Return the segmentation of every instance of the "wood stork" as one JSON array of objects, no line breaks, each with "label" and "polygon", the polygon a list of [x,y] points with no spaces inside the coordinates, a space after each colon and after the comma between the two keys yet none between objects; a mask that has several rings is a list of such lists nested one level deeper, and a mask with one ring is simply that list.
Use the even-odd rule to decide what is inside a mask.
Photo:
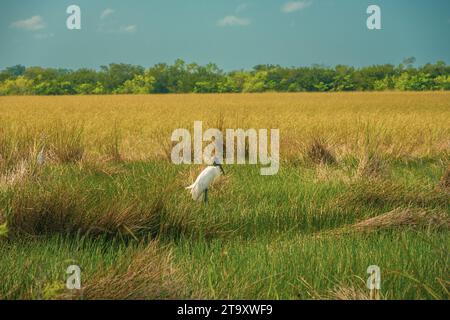
[{"label": "wood stork", "polygon": [[40,167],[41,166],[45,163],[45,147],[42,147],[41,151],[38,153],[37,157],[36,161],[37,159],[37,163]]},{"label": "wood stork", "polygon": [[191,190],[192,199],[196,201],[200,199],[202,194],[204,194],[204,202],[207,203],[208,197],[208,189],[209,187],[215,179],[217,177],[221,174],[225,174],[222,165],[218,162],[214,160],[213,164],[204,169],[197,178],[193,184],[186,188],[187,189]]},{"label": "wood stork", "polygon": [[44,164],[46,161],[46,137],[45,135],[40,138],[42,147],[40,151],[37,155],[36,159],[36,163],[40,166],[44,165]]}]

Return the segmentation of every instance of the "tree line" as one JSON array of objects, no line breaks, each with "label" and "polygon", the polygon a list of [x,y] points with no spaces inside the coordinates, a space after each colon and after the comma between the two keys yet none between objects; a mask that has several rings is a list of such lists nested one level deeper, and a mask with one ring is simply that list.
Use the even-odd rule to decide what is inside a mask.
[{"label": "tree line", "polygon": [[195,63],[186,63],[182,60],[177,60],[172,64],[159,63],[147,69],[141,66],[113,63],[106,66],[101,66],[99,70],[83,68],[75,70],[35,67],[26,67],[19,65],[6,68],[0,72],[0,95],[66,95],[176,93],[229,93],[252,92],[326,92],[349,91],[375,91],[394,90],[405,91],[450,90],[450,68],[443,60],[433,64],[429,63],[419,67],[414,67],[415,58],[410,58],[395,66],[391,64],[377,65],[358,68],[342,65],[331,67],[316,65],[308,67],[284,67],[277,65],[257,65],[253,69],[225,72],[215,64],[200,65]]}]

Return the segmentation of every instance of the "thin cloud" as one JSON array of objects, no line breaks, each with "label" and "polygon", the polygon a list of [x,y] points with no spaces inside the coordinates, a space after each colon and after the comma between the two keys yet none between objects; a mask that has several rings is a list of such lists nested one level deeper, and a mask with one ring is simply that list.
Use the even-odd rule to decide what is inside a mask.
[{"label": "thin cloud", "polygon": [[138,28],[137,25],[133,25],[117,26],[112,25],[100,24],[97,30],[97,32],[111,34],[132,34],[136,32]]},{"label": "thin cloud", "polygon": [[312,1],[291,1],[286,3],[281,7],[281,11],[284,13],[290,13],[307,8],[308,7],[312,4]]},{"label": "thin cloud", "polygon": [[137,32],[137,25],[120,25],[116,16],[111,18],[107,18],[115,14],[116,10],[109,8],[105,8],[101,13],[100,18],[101,20],[98,27],[97,31],[102,33],[121,34],[131,34]]},{"label": "thin cloud", "polygon": [[133,33],[137,31],[137,26],[135,25],[130,25],[128,26],[124,26],[120,28],[120,31],[126,33]]},{"label": "thin cloud", "polygon": [[13,22],[10,26],[14,28],[26,30],[31,31],[35,31],[45,29],[46,25],[42,17],[38,15],[24,20],[20,20]]},{"label": "thin cloud", "polygon": [[101,19],[105,19],[107,17],[111,15],[116,11],[110,8],[106,8],[108,9],[103,10],[100,16]]},{"label": "thin cloud", "polygon": [[247,26],[251,23],[249,19],[243,18],[238,17],[233,15],[228,15],[230,16],[227,16],[217,22],[217,25],[221,27],[234,26]]}]

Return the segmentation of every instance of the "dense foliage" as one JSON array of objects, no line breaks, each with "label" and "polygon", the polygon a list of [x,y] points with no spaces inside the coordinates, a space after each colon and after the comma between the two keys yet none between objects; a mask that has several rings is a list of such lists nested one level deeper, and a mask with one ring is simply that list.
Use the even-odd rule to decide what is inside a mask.
[{"label": "dense foliage", "polygon": [[0,95],[50,95],[87,94],[134,94],[157,93],[218,93],[263,92],[273,91],[281,92],[370,91],[396,90],[405,91],[450,90],[450,67],[441,61],[419,67],[413,67],[414,58],[409,58],[397,66],[389,64],[357,68],[341,65],[332,68],[316,65],[309,67],[283,67],[276,65],[259,65],[248,71],[242,70],[238,71],[224,72],[214,64],[203,66],[193,63],[188,64],[179,59],[172,65],[161,63],[147,69],[129,64],[111,64],[96,70],[83,68],[76,70],[18,66],[9,67],[0,72]]}]

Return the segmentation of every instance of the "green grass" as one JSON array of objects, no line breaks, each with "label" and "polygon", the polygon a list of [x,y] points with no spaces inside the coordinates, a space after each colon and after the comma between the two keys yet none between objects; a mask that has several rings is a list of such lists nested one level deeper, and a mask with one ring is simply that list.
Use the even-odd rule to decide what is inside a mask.
[{"label": "green grass", "polygon": [[[52,164],[35,170],[16,184],[2,188],[0,200],[0,224],[6,221],[8,238],[0,235],[0,297],[14,299],[70,297],[62,293],[68,264],[81,265],[83,278],[92,288],[90,297],[141,298],[167,297],[277,299],[341,298],[348,288],[362,298],[368,294],[365,284],[367,266],[375,264],[381,267],[382,275],[382,297],[392,299],[448,299],[448,229],[435,229],[431,226],[391,228],[369,233],[332,234],[328,232],[398,208],[415,208],[449,214],[448,194],[435,188],[445,169],[439,161],[415,161],[387,161],[387,174],[380,178],[368,179],[357,176],[357,163],[350,161],[328,166],[305,164],[285,164],[277,176],[261,177],[257,166],[227,166],[227,178],[219,180],[211,191],[209,205],[193,203],[184,187],[189,186],[198,166],[175,166],[162,161]],[[175,284],[161,272],[151,277],[160,277],[167,288],[178,287],[176,292],[147,292],[141,288],[155,278],[134,278],[127,273],[132,256],[144,252],[147,244],[155,241],[171,259],[159,265],[162,270],[177,269]],[[137,293],[131,296],[113,291],[120,279],[131,279],[126,289]],[[116,264],[123,266],[110,281],[106,275]],[[105,282],[111,281],[111,288]]]},{"label": "green grass", "polygon": [[366,272],[368,266],[375,264],[380,266],[382,274],[382,292],[384,297],[392,299],[416,299],[447,298],[446,293],[438,278],[443,284],[447,273],[448,247],[443,245],[449,239],[445,233],[422,233],[406,232],[384,232],[366,236],[360,235],[352,235],[338,238],[334,237],[317,238],[301,235],[275,239],[265,237],[249,241],[231,241],[215,240],[211,242],[199,242],[194,245],[187,242],[175,245],[177,261],[187,267],[191,285],[198,290],[203,290],[206,297],[214,299],[306,299],[327,297],[333,288],[346,287],[354,287],[368,294],[364,281],[368,276]]},{"label": "green grass", "polygon": [[82,266],[83,275],[93,274],[97,270],[104,269],[111,266],[118,258],[122,254],[127,251],[127,246],[122,243],[106,241],[105,239],[88,239],[79,237],[71,238],[66,238],[59,236],[51,237],[0,242],[0,248],[2,259],[0,266],[0,271],[2,278],[0,297],[11,299],[43,299],[46,287],[55,283],[65,284],[66,272],[67,267],[74,264]]}]

